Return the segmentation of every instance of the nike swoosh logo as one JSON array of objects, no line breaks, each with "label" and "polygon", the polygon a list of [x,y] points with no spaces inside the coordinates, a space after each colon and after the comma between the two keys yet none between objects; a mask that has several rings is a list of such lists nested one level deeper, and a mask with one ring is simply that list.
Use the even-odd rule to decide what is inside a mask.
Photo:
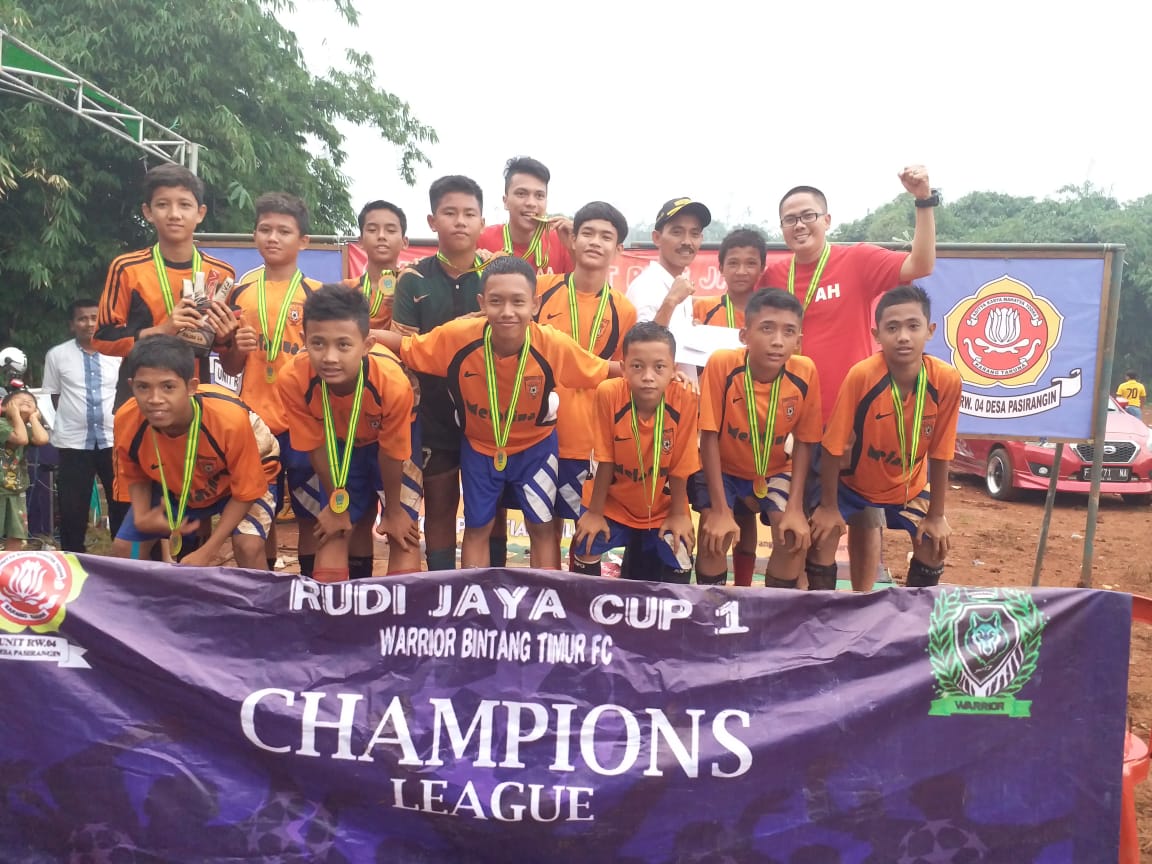
[{"label": "nike swoosh logo", "polygon": [[426,294],[425,295],[413,296],[413,303],[418,303],[427,298],[430,295]]},{"label": "nike swoosh logo", "polygon": [[478,377],[479,373],[468,372],[466,371],[463,376],[465,378],[474,377]]},{"label": "nike swoosh logo", "polygon": [[631,440],[631,436],[615,436],[613,441],[626,441]]},{"label": "nike swoosh logo", "polygon": [[562,312],[557,312],[555,313],[551,313],[546,316],[546,320],[551,320],[563,314]]},{"label": "nike swoosh logo", "polygon": [[884,414],[879,413],[875,414],[875,420],[879,421],[887,418],[893,416],[893,412],[888,412],[890,413]]}]

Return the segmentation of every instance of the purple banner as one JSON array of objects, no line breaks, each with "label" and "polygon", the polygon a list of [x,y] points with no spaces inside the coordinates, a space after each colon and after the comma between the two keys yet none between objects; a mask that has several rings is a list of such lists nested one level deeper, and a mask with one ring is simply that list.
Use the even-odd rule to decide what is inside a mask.
[{"label": "purple banner", "polygon": [[670,586],[525,570],[462,571],[329,585],[271,574],[155,565],[52,553],[0,555],[0,861],[331,862],[775,862],[779,864],[930,864],[934,862],[1106,862],[1117,858],[1131,607],[1128,595],[1083,590],[895,589],[865,595]]}]

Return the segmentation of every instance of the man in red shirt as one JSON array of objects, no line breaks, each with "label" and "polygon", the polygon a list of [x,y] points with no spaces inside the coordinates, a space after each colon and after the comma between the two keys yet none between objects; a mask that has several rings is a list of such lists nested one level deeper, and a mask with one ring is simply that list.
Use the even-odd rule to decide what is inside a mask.
[{"label": "man in red shirt", "polygon": [[538,275],[568,273],[573,269],[570,251],[572,228],[571,220],[561,217],[549,220],[547,216],[549,169],[536,159],[522,156],[509,159],[504,169],[505,187],[503,203],[509,215],[508,223],[487,226],[481,233],[477,245],[478,249],[514,255],[528,261],[536,270]]},{"label": "man in red shirt", "polygon": [[[831,245],[825,236],[832,223],[825,195],[812,186],[796,186],[782,197],[779,208],[783,238],[793,256],[770,262],[757,286],[780,288],[794,294],[805,307],[802,353],[814,360],[820,377],[824,422],[828,421],[838,393],[850,367],[874,353],[870,330],[871,310],[878,297],[891,288],[931,274],[936,261],[934,208],[939,202],[939,193],[931,188],[925,166],[908,166],[898,175],[904,187],[915,199],[915,227],[910,252],[892,251],[871,244]],[[870,590],[879,566],[881,537],[879,521],[863,517],[850,525],[848,540],[853,589]]]}]

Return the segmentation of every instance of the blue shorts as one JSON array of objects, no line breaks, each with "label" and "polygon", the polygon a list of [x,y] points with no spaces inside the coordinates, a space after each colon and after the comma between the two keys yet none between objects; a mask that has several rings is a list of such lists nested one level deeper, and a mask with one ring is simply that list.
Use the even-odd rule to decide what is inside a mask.
[{"label": "blue shorts", "polygon": [[[692,570],[693,562],[691,551],[681,543],[680,551],[674,551],[669,542],[659,535],[659,528],[641,529],[627,526],[610,519],[606,519],[611,534],[606,541],[601,534],[595,537],[590,551],[585,549],[585,539],[577,546],[573,539],[572,548],[576,558],[597,557],[610,549],[621,548],[638,549],[643,557],[656,556],[661,564],[677,572]],[[644,578],[640,573],[636,573],[636,578]]]},{"label": "blue shorts", "polygon": [[891,529],[904,530],[915,536],[921,522],[927,513],[931,498],[928,485],[916,496],[905,504],[877,504],[869,501],[857,492],[849,488],[841,482],[838,491],[839,510],[845,522],[850,522],[859,514],[869,509],[876,511],[883,517],[885,526]]},{"label": "blue shorts", "polygon": [[[768,495],[762,499],[756,499],[753,489],[753,481],[722,473],[726,503],[735,511],[737,505],[742,503],[747,510],[749,502],[759,509],[751,511],[767,516],[770,512],[783,512],[789,500],[791,484],[791,472],[781,472],[768,478]],[[688,481],[688,496],[692,508],[698,512],[712,508],[711,499],[703,471],[693,474]]]},{"label": "blue shorts", "polygon": [[521,452],[509,454],[503,471],[496,471],[493,457],[476,451],[466,437],[461,444],[460,467],[465,528],[479,528],[493,521],[506,491],[510,489],[527,522],[538,524],[550,522],[554,518],[558,471],[557,438],[554,428],[545,439]]},{"label": "blue shorts", "polygon": [[[253,502],[248,512],[233,532],[233,535],[241,534],[260,537],[265,540],[276,516],[272,485],[263,497]],[[147,534],[137,529],[134,517],[134,510],[130,505],[117,534],[117,538],[130,542],[144,542],[167,538],[169,534]],[[230,501],[231,497],[224,497],[213,504],[203,508],[190,508],[186,510],[185,518],[191,520],[203,520],[219,514]],[[161,503],[161,487],[157,484],[153,484],[152,497],[153,507]],[[173,515],[178,508],[178,500],[174,500],[170,497]],[[193,536],[185,533],[184,537]]]},{"label": "blue shorts", "polygon": [[[348,511],[353,524],[359,523],[366,516],[375,518],[381,486],[378,459],[379,445],[375,442],[354,447],[348,477],[345,486],[350,498]],[[305,471],[300,464],[290,465],[288,469],[289,489],[294,510],[298,518],[317,518],[328,504],[328,494],[324,492],[318,476],[313,472],[310,460]]]},{"label": "blue shorts", "polygon": [[568,459],[560,458],[559,462],[557,492],[555,503],[555,518],[578,520],[584,511],[581,501],[584,483],[593,477],[588,459]]}]

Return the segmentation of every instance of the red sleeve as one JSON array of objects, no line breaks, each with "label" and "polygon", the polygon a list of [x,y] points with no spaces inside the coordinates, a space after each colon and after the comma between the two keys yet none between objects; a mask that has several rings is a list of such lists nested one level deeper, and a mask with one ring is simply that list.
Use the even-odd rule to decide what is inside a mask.
[{"label": "red sleeve", "polygon": [[855,410],[861,399],[860,384],[864,376],[859,364],[850,370],[838,394],[832,414],[828,422],[822,441],[824,448],[830,453],[837,456],[842,455],[848,446],[854,432],[853,425]]},{"label": "red sleeve", "polygon": [[852,257],[852,264],[859,276],[867,297],[876,298],[901,283],[900,270],[910,253],[901,251],[890,250],[870,244],[862,244],[848,248]]}]

